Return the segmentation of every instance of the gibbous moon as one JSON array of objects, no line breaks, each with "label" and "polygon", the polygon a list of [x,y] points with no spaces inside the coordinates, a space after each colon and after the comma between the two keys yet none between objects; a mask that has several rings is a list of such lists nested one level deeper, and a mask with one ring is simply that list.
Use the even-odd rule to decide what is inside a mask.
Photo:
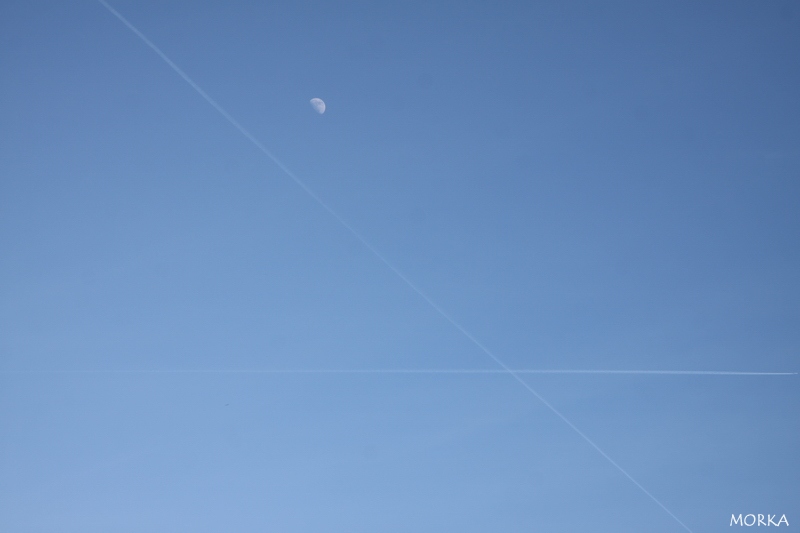
[{"label": "gibbous moon", "polygon": [[322,99],[318,98],[313,98],[309,101],[312,107],[317,113],[322,114],[326,111],[326,105]]}]

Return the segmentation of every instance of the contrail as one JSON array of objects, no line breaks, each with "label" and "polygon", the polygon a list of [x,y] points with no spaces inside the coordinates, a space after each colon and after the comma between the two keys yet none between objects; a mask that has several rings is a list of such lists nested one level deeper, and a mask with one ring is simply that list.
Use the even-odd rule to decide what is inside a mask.
[{"label": "contrail", "polygon": [[357,239],[425,301],[488,356],[508,374],[516,380],[570,427],[614,466],[618,470],[685,529],[691,533],[691,529],[682,522],[663,504],[634,479],[630,474],[614,461],[587,436],[521,378],[519,374],[509,367],[407,277],[334,210],[323,201],[319,196],[280,161],[246,129],[216,102],[152,42],[124,17],[104,0],[97,1],[116,17],[160,57],[173,70],[179,75],[205,100],[213,107],[230,123],[278,166],[288,176],[321,206],[346,228]]},{"label": "contrail", "polygon": [[[312,375],[316,374],[349,375],[507,375],[509,371],[502,369],[166,369],[162,370],[0,370],[0,373],[15,374],[277,374],[301,374]],[[578,370],[556,369],[510,369],[514,374],[579,374],[602,375],[667,375],[738,376],[783,376],[798,375],[794,372],[752,372],[730,371],[642,370]]]}]

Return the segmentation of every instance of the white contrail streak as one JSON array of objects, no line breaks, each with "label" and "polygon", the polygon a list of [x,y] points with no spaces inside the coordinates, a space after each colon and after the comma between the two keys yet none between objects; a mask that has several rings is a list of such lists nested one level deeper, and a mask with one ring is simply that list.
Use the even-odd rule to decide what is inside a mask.
[{"label": "white contrail streak", "polygon": [[[509,371],[502,369],[165,369],[163,370],[0,370],[0,373],[15,374],[271,374],[282,375],[299,374],[312,375],[316,374],[341,375],[507,375]],[[798,375],[793,372],[751,372],[729,371],[692,371],[650,370],[573,370],[551,369],[510,369],[514,374],[566,374],[613,375],[682,375],[691,376],[695,375],[708,376],[783,376]]]},{"label": "white contrail streak", "polygon": [[204,99],[249,140],[322,207],[328,212],[381,261],[442,316],[493,360],[507,373],[529,391],[595,449],[652,500],[673,518],[678,524],[691,533],[691,529],[682,522],[665,506],[604,452],[587,436],[521,378],[519,374],[509,367],[452,317],[385,257],[335,211],[323,201],[320,197],[281,162],[247,130],[203,90],[153,43],[124,17],[104,0],[97,1],[116,17],[149,47],[196,91]]}]

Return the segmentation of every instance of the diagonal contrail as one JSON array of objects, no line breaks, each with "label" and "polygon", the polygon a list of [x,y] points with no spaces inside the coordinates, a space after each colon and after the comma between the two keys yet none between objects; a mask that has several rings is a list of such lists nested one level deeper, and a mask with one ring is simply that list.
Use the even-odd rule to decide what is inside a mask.
[{"label": "diagonal contrail", "polygon": [[97,0],[103,6],[126,26],[192,87],[198,94],[220,113],[223,117],[267,156],[287,175],[322,207],[328,212],[381,261],[442,316],[486,354],[508,374],[516,380],[561,419],[635,485],[685,529],[691,533],[691,529],[682,522],[663,504],[640,484],[626,471],[612,459],[587,436],[554,407],[516,373],[441,307],[386,258],[341,216],[327,204],[307,185],[270,152],[266,147],[216,102],[151,41],[124,17],[104,0]]}]

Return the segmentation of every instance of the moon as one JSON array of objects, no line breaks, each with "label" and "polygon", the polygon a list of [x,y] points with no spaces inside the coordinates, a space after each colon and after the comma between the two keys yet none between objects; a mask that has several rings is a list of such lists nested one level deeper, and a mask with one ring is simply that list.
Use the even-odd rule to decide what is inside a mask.
[{"label": "moon", "polygon": [[315,111],[320,114],[324,113],[326,109],[326,104],[322,99],[318,98],[313,98],[310,100],[310,104]]}]

